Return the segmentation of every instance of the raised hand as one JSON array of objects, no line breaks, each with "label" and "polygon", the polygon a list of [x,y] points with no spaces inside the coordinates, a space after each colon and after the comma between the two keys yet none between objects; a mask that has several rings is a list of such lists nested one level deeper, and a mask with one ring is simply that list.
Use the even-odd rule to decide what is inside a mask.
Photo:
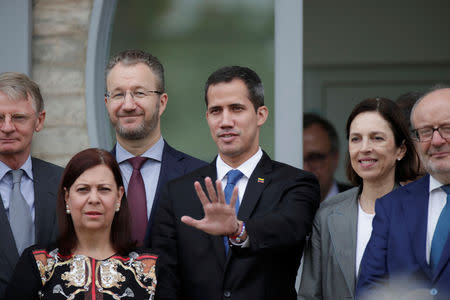
[{"label": "raised hand", "polygon": [[234,189],[230,200],[230,204],[226,204],[225,197],[220,180],[216,180],[216,188],[215,190],[211,179],[208,176],[205,180],[205,184],[208,195],[207,197],[199,181],[194,182],[194,187],[203,207],[205,215],[203,219],[199,220],[194,219],[188,216],[182,216],[181,221],[190,226],[192,226],[209,234],[214,235],[231,235],[239,230],[239,225],[235,210],[235,205],[238,195],[238,189],[236,186]]}]

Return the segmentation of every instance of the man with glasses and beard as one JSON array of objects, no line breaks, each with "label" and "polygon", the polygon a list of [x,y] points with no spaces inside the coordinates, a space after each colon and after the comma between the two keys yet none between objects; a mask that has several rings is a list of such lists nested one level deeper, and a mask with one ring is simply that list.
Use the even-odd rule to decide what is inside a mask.
[{"label": "man with glasses and beard", "polygon": [[112,57],[106,69],[106,86],[105,103],[111,122],[115,129],[117,142],[112,151],[120,166],[132,217],[132,234],[138,245],[142,245],[146,236],[150,233],[152,217],[158,204],[160,192],[165,183],[173,179],[190,172],[206,164],[202,161],[180,152],[169,146],[161,136],[160,123],[160,118],[166,107],[168,100],[168,96],[165,92],[164,75],[164,68],[158,59],[152,55],[138,50],[126,50]]}]

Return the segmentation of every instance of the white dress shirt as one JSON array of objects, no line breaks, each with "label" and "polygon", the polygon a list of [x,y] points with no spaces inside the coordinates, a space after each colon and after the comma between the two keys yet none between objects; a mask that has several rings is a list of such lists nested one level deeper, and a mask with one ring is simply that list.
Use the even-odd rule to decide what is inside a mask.
[{"label": "white dress shirt", "polygon": [[[147,216],[149,219],[158,183],[161,168],[161,164],[164,145],[164,139],[161,137],[151,148],[144,152],[141,156],[149,158],[142,166],[140,170],[144,182],[146,195],[147,211]],[[127,192],[129,181],[133,171],[133,167],[127,160],[135,156],[126,150],[118,143],[116,143],[116,159],[119,164],[124,184],[125,191]]]},{"label": "white dress shirt", "polygon": [[438,220],[443,209],[446,203],[447,195],[445,191],[441,187],[444,185],[436,179],[430,175],[429,193],[428,212],[427,232],[426,241],[426,258],[428,265],[430,262],[430,258],[431,246],[434,233]]},{"label": "white dress shirt", "polygon": [[[235,168],[243,173],[243,176],[239,180],[236,185],[238,187],[239,205],[243,198],[246,187],[249,179],[252,173],[256,167],[262,156],[262,151],[260,147],[257,152],[250,158],[242,164],[236,168]],[[234,168],[225,163],[222,159],[219,154],[216,160],[217,179],[221,180],[223,190],[225,189],[227,182],[227,173]]]},{"label": "white dress shirt", "polygon": [[[261,148],[259,147],[258,151],[250,158],[242,164],[236,168],[235,168],[243,173],[243,175],[236,184],[238,188],[239,205],[241,205],[242,201],[249,178],[259,162],[263,154]],[[225,163],[222,159],[219,154],[216,160],[217,179],[221,180],[223,190],[225,189],[227,182],[227,173],[234,168]],[[250,238],[247,234],[246,240],[239,243],[229,239],[232,244],[245,248],[249,246]]]},{"label": "white dress shirt", "polygon": [[375,214],[366,213],[362,208],[358,199],[358,208],[357,227],[356,250],[356,272],[355,274],[359,275],[359,269],[362,258],[366,247],[371,236],[372,230],[372,222]]}]

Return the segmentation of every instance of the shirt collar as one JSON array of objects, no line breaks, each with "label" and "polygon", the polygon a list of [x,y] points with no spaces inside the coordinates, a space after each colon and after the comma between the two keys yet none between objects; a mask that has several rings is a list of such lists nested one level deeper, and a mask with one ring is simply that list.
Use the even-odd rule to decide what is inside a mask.
[{"label": "shirt collar", "polygon": [[[243,173],[246,178],[250,178],[250,177],[256,166],[260,160],[263,154],[261,148],[259,147],[257,152],[251,157],[246,161],[236,168],[234,169],[237,169]],[[229,171],[233,169],[233,168],[225,163],[222,159],[219,154],[216,159],[217,177],[219,180],[223,180],[223,179]]]},{"label": "shirt collar", "polygon": [[431,175],[428,177],[430,178],[429,191],[430,193],[435,190],[438,189],[439,189],[444,185]]},{"label": "shirt collar", "polygon": [[[22,169],[31,180],[33,180],[31,156],[29,155],[26,161],[25,162],[19,169]],[[0,180],[2,180],[7,173],[8,172],[12,169],[4,163],[5,162],[0,161]]]},{"label": "shirt collar", "polygon": [[[150,148],[145,151],[141,156],[146,157],[155,161],[161,162],[162,161],[162,157],[164,145],[164,140],[161,135],[159,140]],[[119,164],[135,156],[129,152],[124,148],[117,141],[116,146],[116,157],[117,161]]]},{"label": "shirt collar", "polygon": [[331,187],[329,191],[324,199],[325,200],[326,200],[339,193],[339,189],[336,181],[334,179]]}]

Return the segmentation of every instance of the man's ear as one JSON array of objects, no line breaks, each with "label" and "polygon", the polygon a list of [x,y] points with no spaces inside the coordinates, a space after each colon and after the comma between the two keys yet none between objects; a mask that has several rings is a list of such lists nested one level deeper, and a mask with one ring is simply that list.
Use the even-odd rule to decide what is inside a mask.
[{"label": "man's ear", "polygon": [[269,113],[269,111],[267,107],[265,106],[259,106],[256,112],[257,116],[257,124],[258,126],[262,126],[266,121],[268,117]]},{"label": "man's ear", "polygon": [[336,170],[338,166],[339,160],[339,152],[332,152],[329,154],[331,158],[331,163],[334,170]]},{"label": "man's ear", "polygon": [[167,93],[164,93],[160,95],[159,100],[159,114],[160,118],[161,116],[165,110],[167,105],[168,100],[168,96]]},{"label": "man's ear", "polygon": [[35,131],[38,132],[44,127],[44,123],[46,115],[46,111],[44,110],[40,112],[39,111],[38,116],[35,125]]}]

